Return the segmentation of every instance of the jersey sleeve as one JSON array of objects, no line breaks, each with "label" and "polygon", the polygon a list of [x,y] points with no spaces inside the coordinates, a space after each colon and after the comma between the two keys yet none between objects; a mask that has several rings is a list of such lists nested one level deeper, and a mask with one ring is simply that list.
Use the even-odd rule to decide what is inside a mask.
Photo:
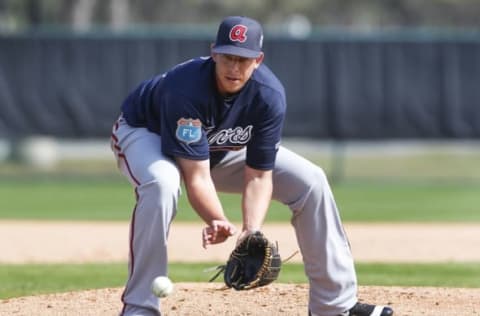
[{"label": "jersey sleeve", "polygon": [[208,143],[203,125],[203,118],[200,114],[197,107],[189,100],[185,97],[181,95],[169,93],[165,93],[163,99],[164,103],[161,108],[162,123],[161,128],[162,152],[167,155],[177,157],[195,160],[205,160],[209,158],[209,154]]},{"label": "jersey sleeve", "polygon": [[279,95],[271,101],[272,103],[259,107],[259,112],[257,113],[251,140],[247,146],[247,151],[246,164],[253,168],[263,170],[270,170],[274,168],[276,155],[279,147],[282,133],[285,116],[286,103],[285,98]]}]

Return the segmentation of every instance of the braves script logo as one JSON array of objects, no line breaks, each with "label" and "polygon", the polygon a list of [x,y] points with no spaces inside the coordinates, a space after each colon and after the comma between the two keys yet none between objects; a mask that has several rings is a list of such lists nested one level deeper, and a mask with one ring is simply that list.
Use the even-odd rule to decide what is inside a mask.
[{"label": "braves script logo", "polygon": [[242,25],[239,24],[232,27],[231,31],[230,29],[229,37],[231,41],[236,42],[244,43],[246,41],[247,37],[246,32],[247,34],[248,29],[246,26]]},{"label": "braves script logo", "polygon": [[208,138],[209,145],[223,145],[227,143],[234,145],[245,145],[250,140],[253,126],[249,125],[244,128],[240,127],[230,128],[221,130]]}]

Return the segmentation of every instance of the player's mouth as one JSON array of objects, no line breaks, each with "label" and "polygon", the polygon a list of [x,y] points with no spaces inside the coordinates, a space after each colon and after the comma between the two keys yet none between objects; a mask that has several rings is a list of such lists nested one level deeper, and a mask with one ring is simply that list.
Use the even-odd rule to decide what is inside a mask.
[{"label": "player's mouth", "polygon": [[238,83],[241,79],[237,77],[226,76],[225,78],[229,81],[231,82]]}]

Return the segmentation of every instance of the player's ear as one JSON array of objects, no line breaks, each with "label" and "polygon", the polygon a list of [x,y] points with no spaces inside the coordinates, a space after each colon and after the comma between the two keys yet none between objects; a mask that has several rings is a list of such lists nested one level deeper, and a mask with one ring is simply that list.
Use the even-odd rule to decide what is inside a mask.
[{"label": "player's ear", "polygon": [[210,48],[210,55],[215,62],[216,62],[216,58],[217,54],[213,53],[212,49],[213,50],[214,43],[211,43]]},{"label": "player's ear", "polygon": [[263,61],[264,59],[264,54],[265,53],[261,52],[260,56],[255,59],[256,64],[255,67],[256,68],[258,68]]}]

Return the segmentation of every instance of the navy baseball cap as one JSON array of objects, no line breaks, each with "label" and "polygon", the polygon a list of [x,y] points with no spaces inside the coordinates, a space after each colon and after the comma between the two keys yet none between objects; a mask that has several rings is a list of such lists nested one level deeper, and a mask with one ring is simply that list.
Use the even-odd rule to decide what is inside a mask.
[{"label": "navy baseball cap", "polygon": [[250,58],[256,58],[260,56],[262,51],[263,37],[263,31],[260,23],[250,18],[241,16],[228,16],[221,23],[218,30],[216,41],[212,49],[212,53],[226,54]]}]

